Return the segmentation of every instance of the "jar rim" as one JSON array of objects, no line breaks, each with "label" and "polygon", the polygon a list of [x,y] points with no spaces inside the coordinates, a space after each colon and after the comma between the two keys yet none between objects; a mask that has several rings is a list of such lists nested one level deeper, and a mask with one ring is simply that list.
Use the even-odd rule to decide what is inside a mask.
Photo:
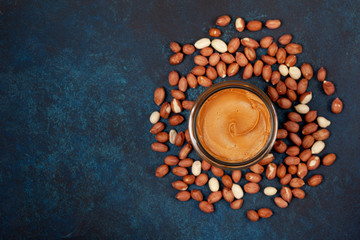
[{"label": "jar rim", "polygon": [[[231,170],[242,169],[247,168],[255,164],[265,157],[271,150],[276,140],[277,131],[278,127],[278,120],[276,111],[274,106],[272,102],[268,96],[260,89],[256,86],[252,84],[239,80],[230,80],[215,84],[207,89],[201,93],[195,101],[192,109],[189,116],[188,126],[190,138],[193,147],[200,157],[204,160],[211,164],[224,169]],[[251,158],[246,161],[238,162],[228,162],[220,160],[214,157],[208,152],[205,149],[201,144],[198,138],[196,131],[196,121],[197,115],[203,103],[212,95],[220,91],[229,88],[238,88],[243,89],[249,91],[253,93],[261,99],[269,111],[271,123],[271,129],[268,140],[264,146],[255,156]]]}]

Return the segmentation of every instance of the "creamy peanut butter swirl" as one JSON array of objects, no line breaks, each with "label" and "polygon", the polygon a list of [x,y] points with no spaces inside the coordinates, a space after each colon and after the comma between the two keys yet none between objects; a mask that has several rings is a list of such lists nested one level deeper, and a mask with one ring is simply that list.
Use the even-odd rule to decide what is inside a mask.
[{"label": "creamy peanut butter swirl", "polygon": [[271,129],[271,123],[270,114],[266,106],[262,100],[252,92],[243,89],[235,88],[229,88],[217,92],[211,95],[202,105],[197,116],[196,123],[196,129],[199,140],[202,146],[214,157],[220,160],[230,162],[241,162],[246,161],[255,156],[265,145],[269,137]]}]

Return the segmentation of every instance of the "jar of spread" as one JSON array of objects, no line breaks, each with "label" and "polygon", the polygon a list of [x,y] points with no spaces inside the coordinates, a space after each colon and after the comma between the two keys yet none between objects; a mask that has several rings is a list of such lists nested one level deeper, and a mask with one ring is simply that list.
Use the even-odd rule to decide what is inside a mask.
[{"label": "jar of spread", "polygon": [[246,168],[260,161],[265,155],[269,153],[276,139],[278,124],[276,112],[272,102],[266,94],[254,85],[244,82],[243,81],[228,81],[216,84],[204,91],[197,99],[191,111],[189,119],[189,131],[192,144],[195,150],[199,155],[203,159],[211,164],[221,168],[233,170]]}]

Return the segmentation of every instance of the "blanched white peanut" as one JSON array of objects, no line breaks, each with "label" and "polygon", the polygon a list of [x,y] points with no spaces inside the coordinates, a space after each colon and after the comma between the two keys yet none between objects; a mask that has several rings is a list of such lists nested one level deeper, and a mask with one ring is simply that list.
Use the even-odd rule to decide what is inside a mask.
[{"label": "blanched white peanut", "polygon": [[201,171],[201,162],[197,160],[198,161],[194,161],[192,167],[192,173],[195,177],[196,176],[200,175]]},{"label": "blanched white peanut", "polygon": [[331,121],[327,120],[325,117],[319,116],[318,118],[317,116],[317,121],[319,126],[323,128],[327,128],[329,125],[330,127]]},{"label": "blanched white peanut", "polygon": [[281,64],[278,69],[279,69],[280,74],[283,76],[287,76],[289,72],[289,70],[288,68],[285,64]]},{"label": "blanched white peanut", "polygon": [[277,189],[274,187],[270,186],[265,188],[264,189],[264,194],[268,196],[272,196],[276,194],[277,193]]},{"label": "blanched white peanut", "polygon": [[175,144],[175,139],[177,135],[177,133],[175,129],[171,129],[173,130],[170,130],[169,135],[169,141],[171,144]]},{"label": "blanched white peanut", "polygon": [[312,155],[313,154],[319,154],[325,147],[325,143],[322,141],[316,141],[311,148]]},{"label": "blanched white peanut", "polygon": [[200,49],[210,46],[211,42],[209,38],[202,38],[195,42],[194,46],[196,47],[194,48]]},{"label": "blanched white peanut", "polygon": [[307,105],[303,104],[299,104],[294,107],[297,112],[301,114],[305,114],[309,112],[310,110],[310,109]]},{"label": "blanched white peanut", "polygon": [[244,194],[242,189],[240,185],[238,184],[233,183],[232,187],[232,191],[234,195],[234,196],[236,199],[240,199],[242,198]]},{"label": "blanched white peanut", "polygon": [[220,39],[216,39],[212,40],[211,44],[213,48],[217,51],[221,53],[227,52],[227,44],[223,41]]},{"label": "blanched white peanut", "polygon": [[299,68],[295,66],[293,66],[289,68],[289,73],[290,77],[296,80],[300,78],[301,76],[301,72]]},{"label": "blanched white peanut", "polygon": [[219,181],[216,179],[218,178],[212,177],[209,181],[208,183],[209,187],[212,192],[215,192],[219,190]]},{"label": "blanched white peanut", "polygon": [[150,116],[150,117],[149,119],[152,124],[153,124],[157,123],[160,119],[160,113],[158,111],[154,111]]}]

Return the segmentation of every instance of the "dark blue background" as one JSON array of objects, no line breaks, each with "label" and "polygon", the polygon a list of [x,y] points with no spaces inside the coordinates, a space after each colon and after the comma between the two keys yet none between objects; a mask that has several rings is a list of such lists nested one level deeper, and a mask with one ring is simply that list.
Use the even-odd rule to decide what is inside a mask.
[{"label": "dark blue background", "polygon": [[[48,239],[78,237],[90,239],[236,239],[359,239],[360,230],[359,115],[359,52],[360,38],[359,1],[164,1],[9,1],[0,2],[0,160],[1,238],[6,239]],[[207,215],[199,211],[197,202],[191,201],[183,203],[173,199],[176,192],[170,185],[176,178],[173,174],[158,180],[154,175],[156,167],[163,162],[164,154],[154,153],[149,146],[155,139],[149,132],[151,125],[147,118],[157,107],[153,102],[153,90],[160,85],[167,87],[167,74],[174,69],[167,61],[170,55],[169,44],[173,39],[183,44],[194,43],[197,39],[207,36],[208,28],[214,25],[216,17],[229,13],[232,17],[241,16],[246,20],[280,18],[284,24],[277,30],[237,34],[232,25],[224,29],[224,39],[228,40],[234,36],[260,38],[269,34],[277,37],[285,33],[292,33],[296,42],[303,44],[304,50],[298,62],[307,61],[316,69],[324,65],[328,71],[328,79],[334,82],[337,88],[334,96],[328,97],[323,94],[319,82],[313,79],[309,85],[315,96],[309,106],[332,120],[332,124],[329,128],[332,134],[323,153],[335,152],[338,158],[333,166],[320,168],[314,172],[324,174],[324,182],[317,188],[304,187],[307,197],[303,200],[296,199],[284,210],[278,209],[271,199],[260,193],[253,196],[245,195],[243,208],[234,212],[224,200],[215,205],[215,213]],[[246,210],[268,206],[274,210],[273,218],[252,223],[246,217]],[[344,101],[344,110],[340,116],[329,111],[331,101],[337,95]],[[193,66],[191,57],[186,57],[184,63],[174,68],[185,75]],[[187,92],[188,98],[194,100],[203,87]],[[249,81],[264,89],[266,85],[258,77]],[[263,181],[260,186],[275,185],[279,183]],[[282,120],[286,112],[278,112]],[[170,154],[179,150],[172,146]],[[179,129],[187,128],[183,123]],[[276,163],[282,159],[277,155]]]}]

